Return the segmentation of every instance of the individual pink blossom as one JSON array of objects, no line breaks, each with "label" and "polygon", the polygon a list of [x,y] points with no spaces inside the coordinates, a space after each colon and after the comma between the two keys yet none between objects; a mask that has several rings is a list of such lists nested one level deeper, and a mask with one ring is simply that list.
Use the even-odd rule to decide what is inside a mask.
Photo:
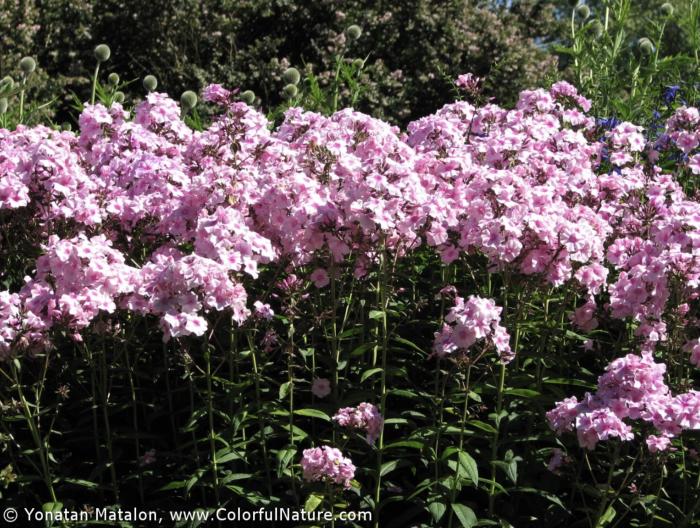
[{"label": "individual pink blossom", "polygon": [[311,389],[313,395],[317,397],[322,399],[328,396],[331,392],[331,384],[329,379],[325,378],[314,378]]},{"label": "individual pink blossom", "polygon": [[330,283],[330,278],[326,270],[320,268],[316,268],[311,274],[309,278],[314,284],[318,288],[322,288],[326,286]]}]

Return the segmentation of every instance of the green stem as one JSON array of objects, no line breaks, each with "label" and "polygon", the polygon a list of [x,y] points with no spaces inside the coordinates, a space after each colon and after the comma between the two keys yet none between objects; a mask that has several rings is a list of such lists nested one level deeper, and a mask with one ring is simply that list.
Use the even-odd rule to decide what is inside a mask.
[{"label": "green stem", "polygon": [[501,362],[497,396],[496,415],[496,430],[493,434],[491,445],[491,481],[489,493],[489,515],[493,516],[494,513],[496,486],[497,468],[494,463],[497,458],[501,418],[501,414],[503,406],[503,396],[505,383],[506,365]]},{"label": "green stem", "polygon": [[[57,500],[53,485],[53,481],[48,462],[48,457],[45,446],[31,410],[22,390],[21,384],[15,363],[11,361],[13,380],[16,385],[21,404],[22,404],[23,412],[33,440],[38,451],[43,474],[44,482],[47,488],[52,501],[56,504]],[[35,406],[38,414],[39,410],[39,404],[37,401]]]},{"label": "green stem", "polygon": [[218,468],[216,448],[216,437],[214,425],[213,400],[211,360],[211,354],[208,339],[204,340],[204,355],[206,372],[207,394],[207,406],[209,433],[209,443],[213,478],[214,482],[214,490],[217,508],[220,504],[220,487],[218,475]]},{"label": "green stem", "polygon": [[91,104],[94,105],[95,103],[96,91],[97,81],[99,72],[100,64],[98,60],[94,73],[92,83]]},{"label": "green stem", "polygon": [[[386,420],[387,414],[386,368],[387,366],[388,344],[388,323],[386,310],[388,306],[388,272],[386,248],[383,243],[380,264],[380,289],[379,293],[381,305],[380,306],[382,315],[381,326],[381,349],[382,353],[381,360],[381,395],[380,410],[382,415]],[[381,470],[383,458],[384,434],[384,425],[383,422],[379,433],[377,460],[377,470],[375,492],[374,497],[375,501],[374,508],[374,524],[375,528],[379,528],[379,516],[381,493]]]}]

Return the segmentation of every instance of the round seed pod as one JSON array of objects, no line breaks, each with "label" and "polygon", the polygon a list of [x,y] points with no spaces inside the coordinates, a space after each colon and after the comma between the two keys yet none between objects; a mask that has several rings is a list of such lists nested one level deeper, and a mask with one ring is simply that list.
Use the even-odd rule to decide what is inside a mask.
[{"label": "round seed pod", "polygon": [[283,81],[287,84],[292,84],[297,85],[300,81],[300,73],[296,68],[290,67],[283,73],[282,77]]},{"label": "round seed pod", "polygon": [[104,44],[98,44],[94,49],[94,55],[98,62],[104,62],[108,61],[111,55],[111,51],[108,45]]},{"label": "round seed pod", "polygon": [[125,98],[125,94],[121,91],[117,91],[116,93],[115,91],[113,98],[114,102],[120,103],[120,104],[124,102]]},{"label": "round seed pod", "polygon": [[672,16],[674,12],[674,7],[671,3],[667,2],[660,6],[660,11],[663,16],[668,17]]},{"label": "round seed pod", "polygon": [[184,92],[181,96],[180,100],[182,108],[187,111],[194,109],[197,104],[198,99],[196,93],[190,90]]},{"label": "round seed pod", "polygon": [[285,96],[290,99],[294,97],[298,94],[298,89],[296,85],[292,84],[288,84],[283,88],[284,94]]},{"label": "round seed pod", "polygon": [[637,45],[642,54],[651,55],[654,51],[654,46],[650,39],[644,37],[637,40]]},{"label": "round seed pod", "polygon": [[36,68],[36,60],[28,56],[21,59],[19,63],[20,69],[25,76],[27,76],[34,72]]},{"label": "round seed pod", "polygon": [[0,115],[2,115],[6,113],[8,109],[8,99],[6,98],[0,98]]},{"label": "round seed pod", "polygon": [[590,16],[591,12],[589,6],[585,4],[580,4],[576,9],[576,15],[585,20],[586,19]]},{"label": "round seed pod", "polygon": [[240,99],[246,103],[246,104],[251,105],[254,103],[255,99],[255,93],[251,90],[246,90],[240,94]]},{"label": "round seed pod", "polygon": [[355,24],[353,24],[346,29],[346,33],[347,37],[351,40],[355,40],[359,39],[362,34],[362,29],[359,25]]},{"label": "round seed pod", "polygon": [[155,76],[151,75],[148,75],[144,77],[143,81],[143,85],[147,92],[151,92],[155,91],[158,85],[158,82]]},{"label": "round seed pod", "polygon": [[116,73],[110,73],[108,77],[108,82],[111,86],[115,86],[119,84],[120,78],[118,74]]}]

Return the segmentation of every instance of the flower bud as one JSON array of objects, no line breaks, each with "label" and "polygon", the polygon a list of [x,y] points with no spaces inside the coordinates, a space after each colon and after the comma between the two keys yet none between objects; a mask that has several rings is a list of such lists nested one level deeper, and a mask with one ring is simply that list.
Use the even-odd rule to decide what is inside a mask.
[{"label": "flower bud", "polygon": [[119,84],[120,78],[118,74],[116,73],[110,73],[108,77],[108,82],[111,86],[115,86]]},{"label": "flower bud", "polygon": [[118,91],[114,93],[113,98],[114,102],[120,103],[120,104],[124,102],[125,98],[125,94],[121,91]]},{"label": "flower bud", "polygon": [[296,68],[290,67],[283,73],[282,77],[283,81],[287,84],[292,84],[297,85],[300,81],[300,73]]},{"label": "flower bud", "polygon": [[354,59],[352,63],[355,68],[356,69],[360,69],[364,67],[365,62],[363,59],[357,58],[358,59]]},{"label": "flower bud", "polygon": [[255,95],[253,91],[251,90],[246,90],[240,94],[240,97],[242,101],[249,105],[252,105],[255,100]]},{"label": "flower bud", "polygon": [[593,37],[597,39],[601,38],[604,33],[604,27],[602,23],[598,20],[592,20],[588,25],[588,29]]},{"label": "flower bud", "polygon": [[25,76],[27,76],[34,72],[36,68],[36,61],[31,57],[25,57],[20,60],[19,65],[20,69]]},{"label": "flower bud", "polygon": [[674,12],[674,7],[671,3],[667,2],[663,4],[662,4],[660,8],[660,11],[663,16],[668,17],[672,16]]},{"label": "flower bud", "polygon": [[197,95],[193,91],[190,90],[183,92],[180,99],[181,105],[184,110],[187,111],[194,109],[197,104]]},{"label": "flower bud", "polygon": [[14,81],[10,75],[6,76],[0,80],[0,91],[7,90],[11,90],[14,86]]},{"label": "flower bud", "polygon": [[0,115],[4,114],[7,112],[8,106],[8,99],[6,98],[0,98]]},{"label": "flower bud", "polygon": [[108,61],[111,55],[111,51],[108,45],[104,44],[100,44],[94,48],[94,55],[98,62],[104,62]]},{"label": "flower bud", "polygon": [[70,131],[72,130],[72,126],[70,122],[63,122],[61,126],[61,130],[66,131]]},{"label": "flower bud", "polygon": [[298,94],[298,89],[296,85],[292,84],[287,84],[283,89],[285,96],[290,99],[294,97]]},{"label": "flower bud", "polygon": [[654,51],[654,46],[650,39],[643,37],[638,40],[637,43],[639,49],[643,54],[647,55],[651,55]]},{"label": "flower bud", "polygon": [[353,24],[346,29],[346,33],[347,37],[351,40],[355,40],[359,39],[362,34],[362,29],[359,25]]},{"label": "flower bud", "polygon": [[158,85],[158,82],[155,76],[151,75],[148,75],[144,77],[143,81],[143,85],[147,92],[151,92],[155,91]]},{"label": "flower bud", "polygon": [[580,4],[576,9],[576,15],[585,20],[586,19],[590,16],[591,12],[589,7],[585,4]]}]

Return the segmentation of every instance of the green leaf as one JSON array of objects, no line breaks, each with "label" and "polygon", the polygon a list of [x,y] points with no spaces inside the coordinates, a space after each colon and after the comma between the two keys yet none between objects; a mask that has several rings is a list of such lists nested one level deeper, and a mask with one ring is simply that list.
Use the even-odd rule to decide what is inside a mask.
[{"label": "green leaf", "polygon": [[375,320],[379,320],[383,318],[385,314],[385,312],[378,310],[371,310],[369,314],[369,318]]},{"label": "green leaf", "polygon": [[288,395],[292,386],[292,381],[288,381],[280,385],[278,399],[282,400]]},{"label": "green leaf", "polygon": [[612,505],[609,505],[604,514],[599,518],[596,524],[596,528],[602,528],[610,523],[616,516],[616,512]]},{"label": "green leaf", "polygon": [[460,451],[458,455],[459,459],[460,468],[464,471],[467,477],[471,480],[475,487],[478,486],[479,479],[478,472],[478,468],[475,460],[465,451]]},{"label": "green leaf", "polygon": [[436,523],[440,521],[440,520],[444,515],[446,511],[446,505],[441,502],[436,501],[428,504],[428,509]]},{"label": "green leaf", "polygon": [[373,368],[363,372],[362,376],[360,381],[363,382],[368,378],[378,373],[382,372],[382,368]]},{"label": "green leaf", "polygon": [[280,450],[277,454],[277,459],[278,463],[277,470],[277,475],[279,479],[283,475],[284,471],[289,465],[297,451],[296,448],[290,448]]},{"label": "green leaf", "polygon": [[382,464],[380,471],[380,476],[384,476],[396,469],[400,461],[398,460],[394,460],[392,461],[386,462]]},{"label": "green leaf", "polygon": [[489,424],[479,420],[470,420],[469,425],[473,426],[486,432],[494,434],[497,433],[497,429],[492,426]]},{"label": "green leaf", "polygon": [[323,496],[315,493],[312,493],[307,499],[305,503],[304,508],[306,512],[312,512],[321,504],[323,500]]},{"label": "green leaf", "polygon": [[452,504],[452,508],[455,514],[459,520],[463,528],[471,528],[475,526],[478,520],[475,514],[472,509],[464,505],[460,504]]},{"label": "green leaf", "polygon": [[294,414],[307,417],[318,418],[330,422],[331,418],[327,414],[320,410],[309,408],[304,409],[299,409],[294,411]]},{"label": "green leaf", "polygon": [[511,388],[504,390],[504,394],[522,397],[527,398],[533,398],[541,395],[536,390],[524,389]]}]

